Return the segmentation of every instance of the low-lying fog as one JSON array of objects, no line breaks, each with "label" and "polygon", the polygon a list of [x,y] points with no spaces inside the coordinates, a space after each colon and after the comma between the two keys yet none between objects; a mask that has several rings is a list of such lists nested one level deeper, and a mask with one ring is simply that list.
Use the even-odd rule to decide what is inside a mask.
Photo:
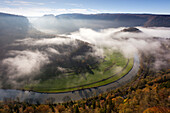
[{"label": "low-lying fog", "polygon": [[[53,26],[52,33],[54,29],[62,28],[63,23],[72,27],[68,27],[69,29],[73,29],[74,32],[67,33],[62,35],[63,37],[58,36],[53,38],[45,38],[36,39],[31,37],[27,37],[21,40],[17,40],[12,44],[10,46],[6,51],[5,57],[0,61],[0,77],[2,78],[0,81],[0,88],[5,88],[9,86],[11,88],[18,88],[22,85],[29,82],[31,83],[38,82],[41,77],[36,77],[42,72],[41,68],[46,65],[50,64],[54,61],[62,59],[63,56],[67,56],[71,54],[71,51],[74,51],[75,48],[79,48],[81,45],[76,41],[79,40],[84,41],[89,43],[93,50],[92,52],[85,52],[85,56],[90,54],[90,55],[98,57],[104,57],[104,48],[107,48],[111,50],[119,50],[126,57],[133,57],[134,53],[143,52],[149,55],[155,55],[155,61],[153,65],[155,70],[160,69],[164,67],[169,67],[170,49],[170,28],[162,28],[164,27],[156,28],[152,28],[136,27],[140,32],[124,32],[123,29],[127,29],[125,27],[117,28],[112,28],[97,30],[93,30],[93,28],[81,28],[77,31],[74,31],[74,26],[77,30],[77,25],[81,26],[81,23],[77,22],[78,24],[70,25],[71,22],[67,23],[62,21],[57,23],[57,24],[53,25],[53,22],[47,23],[52,26],[45,30],[46,32],[51,30]],[[62,71],[67,70],[63,67],[56,65],[57,69]],[[89,24],[95,28],[97,27],[100,28],[100,25],[94,23],[96,26]],[[74,58],[83,58],[83,55],[78,55]],[[52,58],[52,55],[56,55],[58,59]],[[37,29],[40,26],[35,25]],[[85,24],[87,23],[82,23]]]},{"label": "low-lying fog", "polygon": [[80,27],[81,28],[90,28],[96,30],[108,28],[117,27],[122,26],[126,26],[127,23],[122,22],[122,23],[115,21],[114,22],[110,20],[106,20],[90,19],[82,19],[66,18],[56,18],[55,16],[51,15],[49,16],[45,16],[37,18],[28,18],[31,24],[37,29],[41,31],[46,33],[61,34],[69,34],[71,32],[78,31]]}]

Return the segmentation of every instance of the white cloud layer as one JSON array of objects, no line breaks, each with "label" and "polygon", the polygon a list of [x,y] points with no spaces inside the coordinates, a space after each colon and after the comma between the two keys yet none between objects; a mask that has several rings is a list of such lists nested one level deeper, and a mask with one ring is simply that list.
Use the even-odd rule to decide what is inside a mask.
[{"label": "white cloud layer", "polygon": [[29,76],[29,74],[31,79],[31,73],[35,72],[32,76],[40,70],[41,66],[43,66],[45,64],[49,63],[49,61],[47,55],[42,53],[38,51],[35,51],[25,50],[23,51],[9,51],[11,52],[7,53],[16,57],[11,57],[7,58],[2,61],[3,65],[9,66],[8,67],[8,74],[11,79],[17,78],[19,77],[23,77],[21,76],[26,75]]},{"label": "white cloud layer", "polygon": [[[107,47],[108,48],[110,48],[114,50],[119,50],[127,57],[132,57],[136,51],[137,53],[138,51],[138,50],[147,52],[159,50],[160,46],[161,46],[159,42],[157,41],[147,41],[147,39],[155,37],[168,38],[170,38],[170,32],[169,34],[170,28],[150,28],[136,27],[142,31],[141,33],[122,32],[120,32],[120,31],[125,28],[121,27],[123,28],[114,28],[106,29],[99,31],[95,31],[91,29],[86,28],[82,28],[78,31],[76,32],[72,32],[71,35],[67,35],[70,37],[81,40],[85,41],[94,45],[98,47],[99,49]],[[123,39],[125,38],[129,38],[127,40]],[[101,50],[100,49],[100,54],[101,54]]]},{"label": "white cloud layer", "polygon": [[68,9],[62,8],[58,9],[52,8],[40,8],[30,7],[32,8],[26,7],[19,7],[15,8],[7,7],[1,7],[0,10],[0,12],[8,13],[13,14],[21,15],[29,17],[32,16],[32,17],[37,16],[42,16],[46,14],[52,14],[57,15],[65,13],[78,13],[89,14],[93,13],[92,14],[100,13],[100,11],[93,9],[88,9],[78,8]]},{"label": "white cloud layer", "polygon": [[31,2],[18,0],[8,1],[10,0],[5,0],[4,3],[12,6],[22,6],[20,5],[24,6],[22,5],[26,6],[39,5],[44,5],[44,3],[35,2]]},{"label": "white cloud layer", "polygon": [[[142,33],[129,32],[125,32],[121,31],[126,27],[122,27],[120,28],[116,28],[104,29],[97,31],[87,28],[80,28],[79,31],[73,32],[68,35],[63,33],[63,38],[59,37],[51,38],[39,38],[41,39],[28,38],[16,41],[16,45],[24,49],[25,50],[14,50],[8,51],[7,56],[10,56],[2,60],[2,64],[3,68],[1,69],[5,69],[7,73],[6,78],[14,84],[21,84],[16,81],[22,78],[27,78],[31,80],[29,81],[34,81],[34,79],[38,74],[41,70],[44,65],[45,67],[48,63],[52,63],[54,60],[61,60],[62,55],[70,55],[64,53],[65,49],[62,48],[66,45],[75,46],[78,48],[77,44],[75,40],[81,40],[90,43],[91,47],[93,47],[93,53],[89,52],[89,54],[99,57],[104,57],[104,53],[106,48],[110,51],[116,50],[122,52],[125,57],[129,58],[133,58],[135,53],[139,52],[144,53],[147,55],[155,55],[154,68],[158,69],[163,66],[165,66],[169,63],[166,62],[170,55],[162,46],[163,43],[168,43],[169,40],[165,38],[170,38],[170,28],[149,28],[137,27]],[[65,68],[58,66],[58,70],[65,72]],[[85,56],[75,56],[74,59],[78,59]],[[157,39],[152,37],[164,38],[162,40]],[[70,52],[75,51],[66,47]],[[22,80],[24,84],[27,80]],[[53,54],[55,57],[54,59],[52,58]],[[34,47],[36,49],[30,49]],[[57,47],[61,47],[60,49]],[[70,37],[72,38],[65,38]]]},{"label": "white cloud layer", "polygon": [[18,43],[13,44],[16,45],[23,45],[36,46],[40,46],[51,45],[55,45],[70,44],[72,42],[74,42],[74,39],[68,38],[64,38],[56,37],[54,38],[46,38],[38,39],[30,38],[26,38],[21,40],[17,40]]}]

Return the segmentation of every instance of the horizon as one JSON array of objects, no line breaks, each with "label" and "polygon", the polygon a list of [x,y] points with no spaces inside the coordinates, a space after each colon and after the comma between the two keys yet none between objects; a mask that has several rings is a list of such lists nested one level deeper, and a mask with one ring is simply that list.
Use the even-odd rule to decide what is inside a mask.
[{"label": "horizon", "polygon": [[169,94],[170,90],[170,0],[80,0],[1,0],[0,5],[0,83],[0,113],[9,113],[13,112],[18,113],[56,113],[61,112],[72,113],[120,113],[144,113],[153,112],[168,113],[170,110],[169,104],[170,96]]},{"label": "horizon", "polygon": [[122,14],[123,15],[124,14],[137,15],[170,15],[170,14],[166,14],[156,13],[87,13],[89,14],[83,13],[66,13],[58,14],[54,15],[56,14],[52,14],[48,13],[50,14],[46,14],[39,16],[26,16],[18,14],[11,13],[1,12],[0,10],[0,13],[9,14],[10,15],[23,16],[29,18],[33,18],[45,16],[51,15],[55,16],[64,15],[71,14],[75,15],[73,14],[87,15],[92,15],[105,14],[113,14],[111,15]]},{"label": "horizon", "polygon": [[118,0],[120,1],[114,0],[108,0],[107,2],[103,0],[97,1],[99,0],[94,0],[92,1],[88,0],[84,1],[80,0],[68,0],[70,1],[62,0],[35,0],[3,0],[0,4],[0,12],[5,13],[17,15],[20,15],[28,17],[37,17],[42,16],[48,14],[58,15],[63,14],[72,14],[76,13],[83,14],[101,14],[105,13],[114,14],[150,14],[169,15],[170,13],[170,1],[168,0],[161,0],[163,1],[155,0],[149,0],[151,1],[145,0],[140,1],[130,0]]}]

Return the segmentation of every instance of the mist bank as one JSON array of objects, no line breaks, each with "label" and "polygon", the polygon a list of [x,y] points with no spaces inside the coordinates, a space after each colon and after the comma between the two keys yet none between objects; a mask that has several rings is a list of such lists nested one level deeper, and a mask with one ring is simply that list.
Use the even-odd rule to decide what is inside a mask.
[{"label": "mist bank", "polygon": [[83,73],[88,71],[88,66],[92,67],[96,63],[100,56],[95,55],[92,53],[96,50],[93,50],[92,46],[87,43],[84,42],[76,39],[72,39],[67,37],[63,37],[57,36],[59,37],[51,38],[37,38],[37,39],[29,37],[24,39],[16,40],[14,43],[3,48],[5,52],[2,56],[3,56],[0,61],[0,76],[1,78],[0,83],[0,87],[3,88],[7,89],[11,89],[16,88],[14,89],[22,88],[26,85],[29,84],[33,84],[38,83],[41,81],[43,81],[57,77],[59,77],[66,73]]},{"label": "mist bank", "polygon": [[53,15],[44,15],[43,17],[35,18],[29,18],[30,21],[35,28],[44,32],[50,32],[55,34],[60,33],[58,34],[73,32],[73,31],[77,31],[80,28],[89,28],[97,30],[102,29],[110,28],[127,27],[133,27],[137,26],[150,27],[170,27],[170,15],[162,15],[142,14],[88,14],[90,15],[86,14],[62,14],[60,15],[55,16]]},{"label": "mist bank", "polygon": [[[0,84],[0,88],[20,88],[27,84],[31,84],[38,83],[43,80],[50,79],[54,77],[59,76],[63,73],[72,72],[78,73],[78,69],[82,73],[88,72],[88,64],[92,67],[96,64],[100,63],[99,60],[105,58],[104,52],[106,48],[109,51],[118,51],[122,53],[126,58],[132,58],[135,53],[142,53],[148,56],[153,57],[153,63],[151,67],[156,70],[160,70],[169,67],[169,59],[170,55],[169,51],[170,45],[169,41],[170,35],[170,29],[166,26],[170,24],[168,19],[166,25],[163,21],[170,17],[167,15],[142,15],[120,14],[115,15],[109,14],[89,15],[75,14],[54,16],[52,15],[48,15],[28,21],[26,17],[1,13],[0,14],[0,29],[1,27],[0,36],[0,78],[1,76]],[[145,25],[140,23],[145,21],[141,19],[148,17],[147,18],[153,17],[149,22],[159,17],[161,25],[166,27],[140,27]],[[137,25],[139,27],[134,28],[128,28]],[[56,35],[48,34],[52,33]],[[42,31],[46,33],[40,32]],[[161,20],[162,18],[163,22]]]},{"label": "mist bank", "polygon": [[136,27],[136,30],[126,27],[122,27],[118,28],[111,28],[107,29],[95,30],[88,28],[81,28],[77,31],[66,34],[62,34],[62,36],[51,38],[41,38],[27,37],[23,39],[18,39],[13,43],[3,48],[2,56],[0,60],[0,78],[1,76],[0,84],[0,88],[20,88],[27,84],[31,84],[38,83],[43,80],[51,79],[58,76],[58,77],[62,76],[62,73],[72,72],[76,72],[76,70],[81,70],[81,74],[87,72],[86,68],[87,64],[93,66],[99,59],[103,59],[105,56],[104,52],[106,48],[110,52],[114,51],[118,51],[122,53],[126,58],[133,58],[135,53],[144,54],[149,57],[152,57],[154,63],[149,66],[154,70],[158,70],[165,69],[169,67],[170,47],[170,32],[169,34],[170,28],[156,27],[144,28],[146,27]]}]

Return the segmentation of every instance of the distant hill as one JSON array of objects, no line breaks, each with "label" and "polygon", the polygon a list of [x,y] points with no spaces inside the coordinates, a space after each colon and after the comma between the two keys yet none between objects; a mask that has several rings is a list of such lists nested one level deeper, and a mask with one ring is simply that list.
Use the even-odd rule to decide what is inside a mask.
[{"label": "distant hill", "polygon": [[103,29],[111,28],[124,27],[134,27],[138,26],[151,27],[170,27],[170,15],[162,15],[142,14],[77,14],[73,13],[75,14],[63,14],[55,16],[53,15],[45,15],[32,21],[31,22],[34,27],[44,32],[49,32],[56,34],[63,34],[73,32],[79,30],[79,28],[88,28],[96,30]]},{"label": "distant hill", "polygon": [[29,22],[27,18],[23,16],[15,15],[3,13],[0,13],[0,47],[2,47],[3,46],[11,43],[17,39],[22,39],[26,37],[32,37],[36,38],[45,37],[54,37],[54,35],[51,35],[43,33],[39,31],[32,27],[32,26]]},{"label": "distant hill", "polygon": [[105,13],[107,14],[91,14],[87,15],[83,14],[64,14],[56,16],[56,18],[61,19],[88,19],[95,20],[93,19],[98,20],[107,20],[119,23],[121,24],[116,24],[112,27],[132,27],[137,26],[154,27],[170,27],[170,15],[161,15],[145,14],[109,14]]},{"label": "distant hill", "polygon": [[128,28],[126,28],[121,31],[123,32],[127,32],[140,33],[141,32],[138,28],[132,27]]},{"label": "distant hill", "polygon": [[54,35],[51,35],[40,32],[39,30],[44,29],[41,31],[55,31],[50,33],[52,33],[56,34],[63,33],[67,33],[75,31],[82,27],[94,29],[96,30],[101,29],[117,27],[133,27],[137,26],[152,27],[170,27],[170,15],[162,15],[142,14],[63,14],[56,16],[49,14],[51,15],[43,15],[45,16],[39,18],[33,23],[32,23],[38,30],[32,27],[27,18],[23,16],[8,14],[4,13],[0,13],[0,46],[2,46],[10,43],[17,39],[21,39],[29,36],[37,38],[46,37],[54,37]]},{"label": "distant hill", "polygon": [[7,43],[9,43],[16,39],[24,38],[26,35],[29,27],[29,23],[27,18],[23,16],[14,15],[2,13],[0,13],[0,44],[1,46]]}]

